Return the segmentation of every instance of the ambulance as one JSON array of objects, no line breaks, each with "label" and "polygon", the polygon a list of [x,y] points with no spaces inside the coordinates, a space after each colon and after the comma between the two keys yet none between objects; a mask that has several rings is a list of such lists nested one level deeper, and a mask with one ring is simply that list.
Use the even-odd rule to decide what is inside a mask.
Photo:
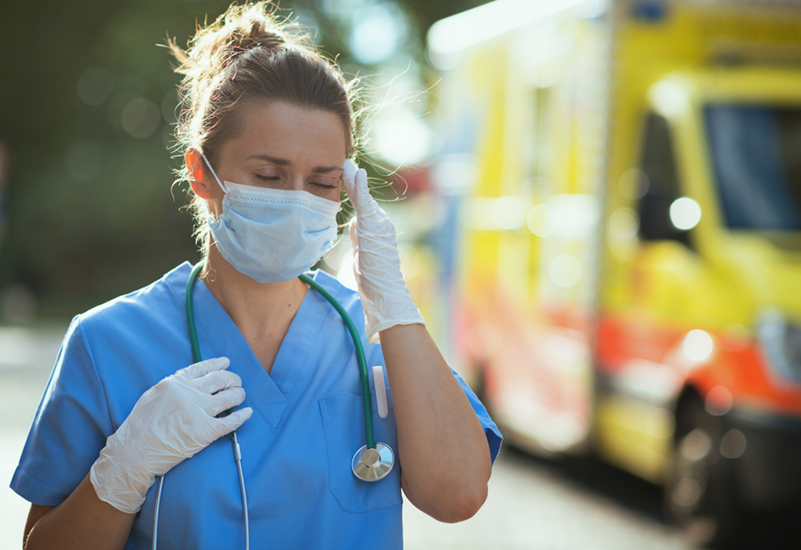
[{"label": "ambulance", "polygon": [[438,240],[448,330],[442,339],[450,362],[476,384],[509,442],[540,454],[595,453],[608,462],[664,487],[666,509],[695,542],[721,547],[734,546],[764,517],[798,516],[801,505],[801,1],[582,0],[499,0],[437,22],[429,31],[427,56],[438,72],[432,91],[432,123],[440,140],[431,176],[446,212]]}]

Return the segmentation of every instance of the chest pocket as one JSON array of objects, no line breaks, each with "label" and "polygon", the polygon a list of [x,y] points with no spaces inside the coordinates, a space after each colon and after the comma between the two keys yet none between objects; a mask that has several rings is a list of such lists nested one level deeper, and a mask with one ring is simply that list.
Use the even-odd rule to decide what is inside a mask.
[{"label": "chest pocket", "polygon": [[327,450],[329,471],[329,489],[343,510],[347,512],[360,513],[402,506],[400,475],[397,451],[397,433],[391,399],[388,394],[390,415],[382,420],[376,411],[374,394],[372,397],[375,440],[390,445],[395,453],[395,467],[385,478],[375,482],[365,482],[355,477],[351,469],[351,462],[355,452],[366,443],[365,436],[362,396],[345,393],[338,393],[319,400],[323,423]]}]

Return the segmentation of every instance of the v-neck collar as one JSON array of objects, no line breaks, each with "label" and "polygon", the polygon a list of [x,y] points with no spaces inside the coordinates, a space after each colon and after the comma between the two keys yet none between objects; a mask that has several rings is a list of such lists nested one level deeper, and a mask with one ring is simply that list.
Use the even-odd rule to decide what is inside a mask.
[{"label": "v-neck collar", "polygon": [[[229,370],[236,373],[241,377],[247,396],[243,406],[252,406],[268,423],[274,430],[279,428],[300,375],[310,368],[306,363],[308,355],[319,335],[327,318],[334,310],[320,294],[310,288],[300,305],[280,346],[269,375],[264,369],[239,329],[202,280],[198,278],[194,286],[193,301],[199,343],[203,359],[223,356],[228,357],[231,363]],[[192,265],[185,263],[177,268],[171,285],[185,307],[185,288]],[[319,271],[308,274],[315,280],[321,283],[336,297],[341,289],[340,285],[331,285],[332,278],[320,275]]]}]

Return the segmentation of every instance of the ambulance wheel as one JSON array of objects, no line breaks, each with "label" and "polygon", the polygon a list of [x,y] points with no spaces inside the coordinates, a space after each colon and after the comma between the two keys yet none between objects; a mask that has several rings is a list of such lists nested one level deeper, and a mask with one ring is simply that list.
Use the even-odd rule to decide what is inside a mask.
[{"label": "ambulance wheel", "polygon": [[723,428],[719,419],[705,412],[700,398],[695,397],[684,402],[677,412],[676,434],[671,467],[664,489],[664,500],[667,513],[680,527],[690,541],[699,546],[720,549],[740,549],[742,531],[744,524],[735,499],[731,468],[728,460],[720,454],[720,444]]}]

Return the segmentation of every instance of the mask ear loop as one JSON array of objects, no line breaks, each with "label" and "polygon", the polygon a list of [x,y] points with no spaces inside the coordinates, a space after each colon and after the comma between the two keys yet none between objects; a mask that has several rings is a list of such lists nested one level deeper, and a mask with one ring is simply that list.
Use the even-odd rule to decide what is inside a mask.
[{"label": "mask ear loop", "polygon": [[201,156],[202,156],[214,177],[218,183],[220,187],[224,192],[224,193],[228,193],[228,192],[227,188],[226,188],[218,177],[215,171],[208,160],[205,155],[201,150],[200,152]]}]

